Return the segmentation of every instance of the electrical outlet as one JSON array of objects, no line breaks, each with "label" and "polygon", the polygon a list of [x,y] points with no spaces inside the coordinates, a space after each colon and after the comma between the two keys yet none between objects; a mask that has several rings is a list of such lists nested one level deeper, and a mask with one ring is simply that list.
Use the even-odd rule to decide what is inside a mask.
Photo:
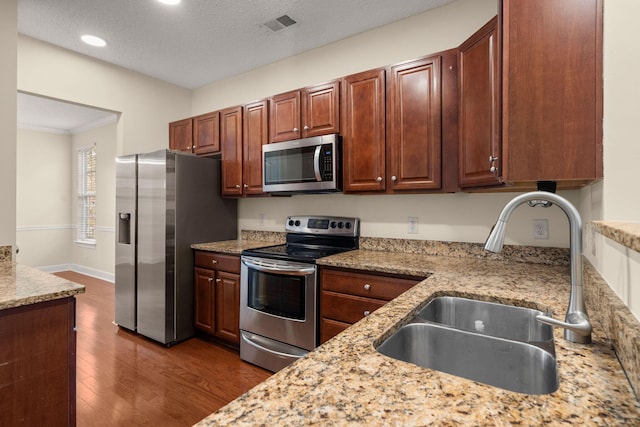
[{"label": "electrical outlet", "polygon": [[407,226],[407,233],[410,234],[417,234],[418,232],[418,217],[408,217]]},{"label": "electrical outlet", "polygon": [[533,239],[541,239],[546,240],[549,238],[548,223],[548,219],[533,219]]}]

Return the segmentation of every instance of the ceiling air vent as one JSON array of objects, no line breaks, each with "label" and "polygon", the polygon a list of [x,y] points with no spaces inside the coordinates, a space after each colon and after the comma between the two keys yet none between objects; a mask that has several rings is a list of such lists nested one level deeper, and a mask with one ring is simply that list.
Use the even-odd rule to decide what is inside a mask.
[{"label": "ceiling air vent", "polygon": [[291,18],[291,17],[287,15],[283,15],[273,20],[269,21],[264,24],[266,26],[270,29],[275,32],[287,27],[294,25],[297,22]]}]

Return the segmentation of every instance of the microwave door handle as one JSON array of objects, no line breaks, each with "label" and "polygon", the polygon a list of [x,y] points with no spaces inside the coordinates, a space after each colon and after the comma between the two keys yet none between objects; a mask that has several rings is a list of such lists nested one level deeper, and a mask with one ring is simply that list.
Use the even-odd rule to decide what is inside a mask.
[{"label": "microwave door handle", "polygon": [[322,145],[318,145],[315,149],[314,158],[314,171],[316,179],[317,182],[321,182],[322,178],[320,170],[320,156],[322,148]]},{"label": "microwave door handle", "polygon": [[251,261],[243,257],[242,262],[247,266],[256,270],[276,274],[296,276],[304,276],[309,275],[315,273],[315,266],[309,267],[282,268],[278,268],[276,265],[271,266],[267,266],[262,264],[258,262]]}]

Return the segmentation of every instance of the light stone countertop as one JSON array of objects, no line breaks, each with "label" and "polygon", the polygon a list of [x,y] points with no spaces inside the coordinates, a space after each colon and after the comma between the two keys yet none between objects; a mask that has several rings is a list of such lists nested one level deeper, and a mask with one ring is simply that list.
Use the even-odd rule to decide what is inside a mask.
[{"label": "light stone countertop", "polygon": [[640,223],[636,223],[613,221],[593,221],[593,224],[596,230],[604,236],[615,241],[620,244],[636,251],[636,252],[640,252]]},{"label": "light stone countertop", "polygon": [[72,296],[84,292],[84,286],[75,283],[21,264],[18,264],[10,261],[0,262],[0,310],[38,303]]},{"label": "light stone countertop", "polygon": [[[432,297],[439,295],[457,295],[542,309],[551,309],[555,318],[563,319],[569,295],[569,267],[490,260],[364,250],[358,250],[320,259],[319,265],[429,277],[380,309],[200,422],[197,426],[234,425],[484,425],[636,425],[640,419],[640,405],[612,347],[612,342],[600,321],[607,323],[607,309],[596,305],[612,297],[606,289],[587,292],[598,296],[586,302],[594,324],[592,345],[573,344],[564,340],[560,328],[554,331],[560,387],[555,393],[533,396],[508,391],[392,359],[377,353],[373,347],[392,334]],[[640,334],[637,319],[622,336],[629,342],[633,361],[628,377],[637,378],[637,344]],[[587,276],[597,273],[586,264]],[[633,318],[624,318],[620,323],[633,323]]]}]

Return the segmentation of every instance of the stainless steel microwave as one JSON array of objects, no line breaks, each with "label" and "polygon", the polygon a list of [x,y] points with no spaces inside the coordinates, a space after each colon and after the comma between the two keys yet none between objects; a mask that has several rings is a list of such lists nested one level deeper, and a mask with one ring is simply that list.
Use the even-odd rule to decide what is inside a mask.
[{"label": "stainless steel microwave", "polygon": [[329,192],[340,191],[341,182],[340,169],[340,158],[341,148],[339,135],[335,134],[262,145],[263,177],[263,191],[273,193],[284,193]]}]

